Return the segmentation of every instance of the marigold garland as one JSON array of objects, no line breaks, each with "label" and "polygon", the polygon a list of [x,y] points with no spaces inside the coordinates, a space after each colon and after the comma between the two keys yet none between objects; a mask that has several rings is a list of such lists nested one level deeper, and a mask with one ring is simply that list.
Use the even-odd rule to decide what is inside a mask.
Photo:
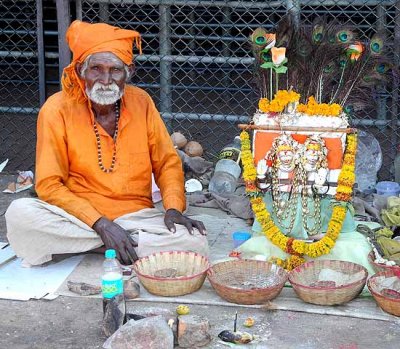
[{"label": "marigold garland", "polygon": [[352,190],[354,183],[355,157],[357,146],[357,138],[356,134],[348,134],[347,141],[342,168],[338,180],[337,192],[335,197],[336,201],[333,205],[332,215],[328,225],[327,231],[322,239],[313,243],[309,243],[285,236],[275,224],[270,215],[263,200],[262,195],[256,184],[256,170],[251,150],[249,133],[243,130],[240,136],[241,140],[243,172],[243,176],[246,186],[246,192],[249,196],[253,211],[257,220],[260,224],[263,232],[269,240],[283,251],[291,255],[285,260],[273,257],[269,260],[289,270],[291,270],[305,262],[304,255],[315,258],[325,254],[329,254],[340,234],[347,210],[347,203],[351,200]]},{"label": "marigold garland", "polygon": [[324,103],[317,103],[317,102],[313,96],[309,96],[307,104],[299,104],[297,107],[297,111],[300,112],[304,113],[308,115],[337,116],[339,116],[342,111],[342,107],[338,104],[334,103],[330,104]]},{"label": "marigold garland", "polygon": [[278,113],[284,111],[285,107],[290,103],[298,102],[300,98],[300,94],[293,91],[282,90],[278,90],[274,98],[270,101],[266,98],[261,98],[259,101],[259,111],[266,113],[270,112],[274,112]]}]

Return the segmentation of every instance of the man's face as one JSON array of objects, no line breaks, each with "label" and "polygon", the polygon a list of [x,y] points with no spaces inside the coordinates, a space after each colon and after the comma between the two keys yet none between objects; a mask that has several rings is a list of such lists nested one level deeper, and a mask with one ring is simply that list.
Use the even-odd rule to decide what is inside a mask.
[{"label": "man's face", "polygon": [[86,88],[86,93],[89,99],[95,103],[102,105],[109,105],[113,104],[121,98],[123,94],[125,84],[128,78],[128,70],[124,63],[120,59],[110,52],[102,52],[100,53],[96,53],[89,57],[80,69],[80,73],[85,82]]}]

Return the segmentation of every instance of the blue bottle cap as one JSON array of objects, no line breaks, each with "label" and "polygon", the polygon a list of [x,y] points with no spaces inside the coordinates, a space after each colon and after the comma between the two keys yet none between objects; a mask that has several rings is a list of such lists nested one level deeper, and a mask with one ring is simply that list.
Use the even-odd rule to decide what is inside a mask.
[{"label": "blue bottle cap", "polygon": [[117,257],[116,256],[116,251],[113,249],[109,249],[105,251],[105,258],[109,258],[109,259]]}]

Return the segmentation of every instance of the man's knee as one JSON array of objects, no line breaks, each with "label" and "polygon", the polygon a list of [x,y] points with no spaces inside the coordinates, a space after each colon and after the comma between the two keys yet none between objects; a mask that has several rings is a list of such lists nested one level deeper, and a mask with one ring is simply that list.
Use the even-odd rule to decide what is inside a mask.
[{"label": "man's knee", "polygon": [[23,198],[12,201],[7,210],[5,216],[6,221],[8,230],[9,230],[24,223],[26,220],[28,215],[32,212],[32,208],[34,207],[35,199],[29,198]]}]

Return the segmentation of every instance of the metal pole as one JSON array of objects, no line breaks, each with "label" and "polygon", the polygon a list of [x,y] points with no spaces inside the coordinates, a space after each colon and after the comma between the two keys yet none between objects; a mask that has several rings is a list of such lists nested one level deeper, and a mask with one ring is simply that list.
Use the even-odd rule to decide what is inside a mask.
[{"label": "metal pole", "polygon": [[[393,145],[389,152],[390,156],[390,159],[394,159],[396,155],[396,152],[398,144],[398,137],[397,133],[399,129],[398,127],[399,119],[398,113],[399,111],[399,80],[397,76],[393,80],[392,108],[391,109],[391,144]],[[399,45],[400,41],[400,1],[396,1],[395,7],[395,11],[394,42],[394,61],[395,67],[398,67],[400,63],[400,49]]]},{"label": "metal pole", "polygon": [[[227,7],[223,7],[223,19],[222,23],[225,24],[230,24],[231,22],[231,8]],[[223,57],[228,57],[231,55],[230,52],[230,41],[223,41],[223,45],[222,54]],[[231,85],[231,81],[229,72],[227,72],[223,78],[223,86],[227,88]],[[226,37],[224,36],[230,37],[230,30],[229,28],[224,26],[222,32],[222,37]],[[230,95],[229,91],[224,91],[225,98],[229,99],[231,95]],[[225,65],[225,67],[229,67],[229,65]]]},{"label": "metal pole", "polygon": [[60,83],[63,70],[70,62],[70,52],[65,40],[65,35],[70,23],[70,15],[69,0],[56,0],[57,15],[58,33],[59,62],[59,71]]},{"label": "metal pole", "polygon": [[38,67],[39,89],[39,105],[41,106],[44,104],[46,96],[45,79],[45,62],[44,49],[43,26],[43,7],[42,0],[36,0],[37,18],[37,39],[38,61]]},{"label": "metal pole", "polygon": [[109,21],[109,4],[107,3],[99,3],[99,14],[100,22],[108,23]]},{"label": "metal pole", "polygon": [[[196,42],[195,38],[196,34],[196,29],[197,25],[195,25],[196,22],[195,11],[196,10],[192,9],[191,10],[188,17],[189,17],[190,25],[188,29],[189,35],[190,37],[188,45],[190,50],[190,54],[195,57],[196,53],[195,51],[196,49]],[[189,77],[193,82],[196,78],[196,71],[193,67],[189,73]]]},{"label": "metal pole", "polygon": [[172,74],[171,67],[172,63],[169,61],[163,60],[162,57],[171,55],[171,43],[170,39],[171,31],[171,17],[170,6],[160,5],[159,8],[160,14],[159,25],[160,23],[159,48],[159,54],[161,58],[160,65],[160,112],[172,112],[172,93],[171,84]]},{"label": "metal pole", "polygon": [[76,2],[76,19],[81,20],[82,20],[82,0],[75,0]]},{"label": "metal pole", "polygon": [[[149,5],[157,6],[161,4],[167,6],[179,6],[202,7],[221,7],[228,6],[232,8],[250,9],[259,8],[280,8],[284,2],[283,0],[272,1],[268,0],[261,1],[216,1],[214,0],[210,1],[188,0],[87,0],[88,2],[97,3],[105,2],[109,3],[124,4]],[[295,2],[309,6],[344,6],[348,7],[349,5],[354,6],[375,6],[379,4],[384,4],[388,6],[393,5],[393,0],[317,0],[292,0]]]},{"label": "metal pole", "polygon": [[286,6],[288,14],[292,17],[293,22],[296,27],[298,27],[300,22],[300,14],[301,8],[300,1],[298,0],[286,0]]},{"label": "metal pole", "polygon": [[[387,98],[385,92],[386,92],[384,87],[382,86],[377,86],[377,119],[384,120],[386,120],[387,116],[387,107],[386,109],[387,102]],[[376,9],[377,17],[377,31],[383,33],[386,26],[386,11],[385,6],[381,5],[378,5]],[[382,127],[381,130],[383,131]]]}]

